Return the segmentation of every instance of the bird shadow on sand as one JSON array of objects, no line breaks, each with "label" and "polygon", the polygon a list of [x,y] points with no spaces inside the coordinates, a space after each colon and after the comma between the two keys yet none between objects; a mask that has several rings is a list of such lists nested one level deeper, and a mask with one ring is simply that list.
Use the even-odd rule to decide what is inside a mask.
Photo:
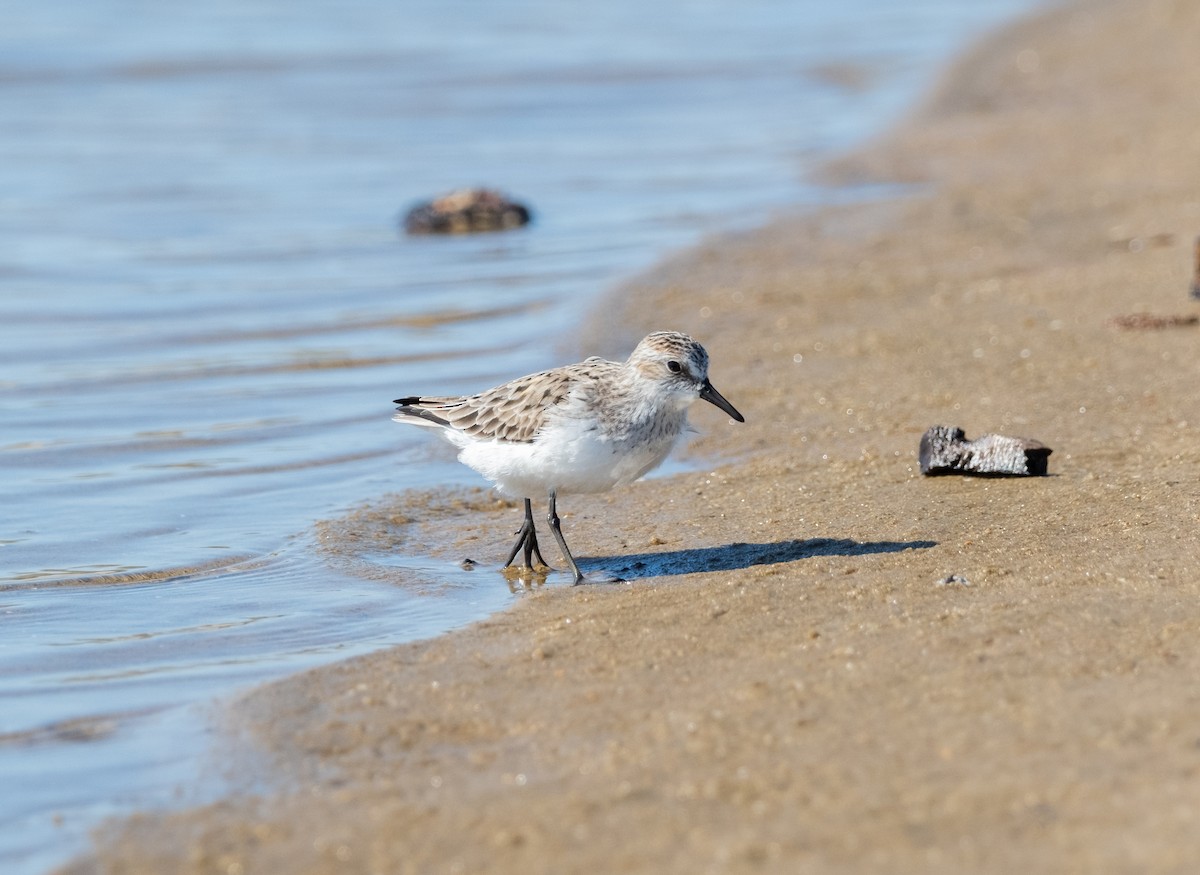
[{"label": "bird shadow on sand", "polygon": [[658,553],[647,553],[606,557],[587,557],[579,563],[585,570],[611,572],[625,580],[706,572],[744,569],[752,566],[778,564],[822,556],[862,556],[932,548],[938,543],[930,540],[863,542],[846,539],[796,539],[766,543],[735,543],[722,546],[690,549]]}]

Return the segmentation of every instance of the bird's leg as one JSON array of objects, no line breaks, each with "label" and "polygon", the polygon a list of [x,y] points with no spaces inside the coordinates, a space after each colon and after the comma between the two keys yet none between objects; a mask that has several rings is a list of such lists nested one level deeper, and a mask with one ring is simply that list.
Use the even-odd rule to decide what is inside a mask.
[{"label": "bird's leg", "polygon": [[566,543],[560,527],[560,520],[556,511],[556,491],[551,491],[549,495],[549,510],[547,519],[553,533],[564,557],[570,566],[575,578],[574,583],[578,585],[583,579],[583,575],[580,571]]},{"label": "bird's leg", "polygon": [[538,566],[548,568],[550,567],[542,556],[540,552],[532,517],[531,510],[527,510],[528,515],[527,517],[529,528],[529,537],[525,540],[524,553],[525,566],[531,569],[535,567],[532,560],[536,556]]},{"label": "bird's leg", "polygon": [[549,567],[542,556],[538,546],[530,499],[526,498],[524,502],[525,514],[524,520],[518,532],[518,537],[508,557],[504,567],[510,567],[518,552],[523,551],[524,567],[533,569],[532,559],[535,555],[537,560],[542,566]]}]

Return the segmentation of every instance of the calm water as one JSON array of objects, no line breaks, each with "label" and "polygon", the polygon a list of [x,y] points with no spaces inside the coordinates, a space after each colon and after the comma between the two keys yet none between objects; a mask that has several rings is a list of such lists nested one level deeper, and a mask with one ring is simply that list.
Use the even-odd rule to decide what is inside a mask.
[{"label": "calm water", "polygon": [[[805,186],[804,166],[871,134],[902,110],[966,38],[1033,5],[1033,0],[928,0],[922,3],[677,0],[576,5],[548,2],[214,0],[203,4],[72,0],[34,4],[0,1],[0,436],[0,871],[41,872],[73,853],[105,815],[205,798],[220,786],[206,776],[210,704],[257,681],[388,644],[433,635],[501,608],[513,598],[498,573],[461,571],[414,555],[387,581],[353,577],[316,550],[313,524],[393,490],[478,480],[430,449],[427,436],[390,423],[391,399],[402,392],[471,390],[581,354],[569,333],[602,291],[708,232],[755,225],[772,211],[842,195]],[[456,239],[402,239],[395,218],[413,200],[477,182],[499,186],[532,204],[537,223],[517,233]]]}]

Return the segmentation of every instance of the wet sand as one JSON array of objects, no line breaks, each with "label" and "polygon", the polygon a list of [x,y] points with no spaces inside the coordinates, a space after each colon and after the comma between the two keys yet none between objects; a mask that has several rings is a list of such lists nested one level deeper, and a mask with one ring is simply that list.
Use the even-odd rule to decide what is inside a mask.
[{"label": "wet sand", "polygon": [[[954,67],[925,106],[883,140],[829,168],[832,178],[921,183],[900,199],[781,221],[758,233],[715,241],[641,278],[605,308],[617,327],[583,337],[580,352],[621,352],[649,329],[669,326],[694,333],[711,351],[713,383],[748,416],[744,427],[697,407],[692,420],[703,434],[687,451],[706,469],[561,504],[569,540],[586,565],[625,569],[629,585],[532,588],[514,609],[457,633],[330,666],[256,690],[231,708],[231,770],[269,770],[276,782],[202,808],[113,824],[70,873],[745,872],[1191,872],[1200,867],[1200,459],[1197,327],[1120,328],[1124,315],[1191,316],[1192,239],[1200,232],[1200,7],[1189,0],[1081,3],[1003,31]],[[443,555],[499,563],[520,513],[479,491],[447,497],[405,496],[366,509],[323,533],[345,555],[347,531],[371,551],[421,538]],[[933,423],[1032,437],[1053,447],[1049,477],[1032,479],[921,478],[915,458],[920,434]]]}]

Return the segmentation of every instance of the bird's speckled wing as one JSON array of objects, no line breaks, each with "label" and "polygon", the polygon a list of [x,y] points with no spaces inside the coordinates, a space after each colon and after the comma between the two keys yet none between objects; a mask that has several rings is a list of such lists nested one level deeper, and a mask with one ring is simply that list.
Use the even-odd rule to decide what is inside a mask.
[{"label": "bird's speckled wing", "polygon": [[597,362],[590,362],[525,376],[472,396],[460,397],[412,397],[397,399],[397,418],[408,417],[455,430],[477,439],[494,439],[507,442],[531,442],[542,427],[551,409],[567,400],[573,386],[594,379],[592,372]]}]

